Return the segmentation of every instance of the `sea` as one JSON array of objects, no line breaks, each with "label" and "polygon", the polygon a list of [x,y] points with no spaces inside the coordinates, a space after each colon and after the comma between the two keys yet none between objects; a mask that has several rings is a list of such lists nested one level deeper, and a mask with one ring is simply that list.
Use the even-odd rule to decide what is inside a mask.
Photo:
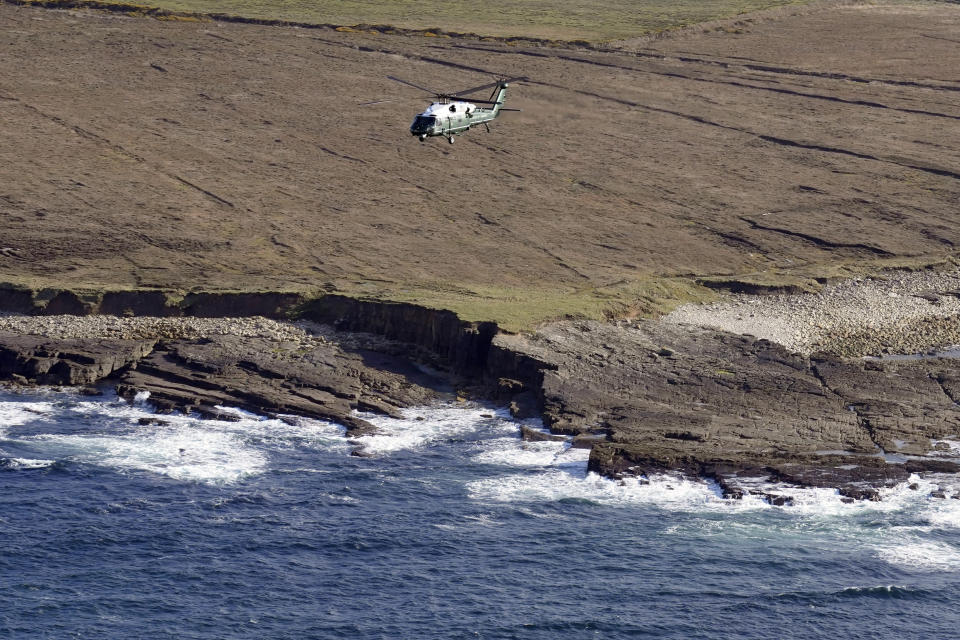
[{"label": "sea", "polygon": [[796,489],[792,506],[773,506],[757,496],[725,501],[714,484],[669,475],[614,481],[587,472],[587,452],[560,442],[521,442],[517,423],[504,409],[455,400],[405,410],[402,419],[362,414],[379,427],[379,434],[350,440],[338,424],[293,417],[267,418],[223,407],[230,420],[208,420],[189,415],[155,415],[144,393],[131,404],[111,394],[87,396],[68,389],[6,390],[0,396],[0,638],[102,638],[199,639],[252,638],[447,639],[667,638],[672,639],[947,639],[960,637],[960,499],[932,497],[939,483],[920,476],[884,492],[883,501],[846,503],[832,490]]}]

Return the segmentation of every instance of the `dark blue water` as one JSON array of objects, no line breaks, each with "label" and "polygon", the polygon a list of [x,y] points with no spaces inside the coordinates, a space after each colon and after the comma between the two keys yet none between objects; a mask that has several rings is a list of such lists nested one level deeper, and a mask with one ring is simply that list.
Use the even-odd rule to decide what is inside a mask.
[{"label": "dark blue water", "polygon": [[935,485],[921,478],[919,491],[898,487],[881,503],[845,505],[830,491],[805,491],[795,507],[772,507],[757,500],[724,502],[710,485],[669,478],[621,484],[585,474],[585,454],[556,443],[521,444],[515,423],[483,406],[451,405],[409,412],[407,421],[378,419],[386,434],[363,442],[377,456],[357,459],[336,425],[307,421],[291,424],[249,416],[232,423],[172,417],[166,425],[140,425],[138,419],[152,416],[146,407],[52,392],[0,397],[0,638],[711,638],[956,638],[960,633],[960,500],[936,500],[928,495]]}]

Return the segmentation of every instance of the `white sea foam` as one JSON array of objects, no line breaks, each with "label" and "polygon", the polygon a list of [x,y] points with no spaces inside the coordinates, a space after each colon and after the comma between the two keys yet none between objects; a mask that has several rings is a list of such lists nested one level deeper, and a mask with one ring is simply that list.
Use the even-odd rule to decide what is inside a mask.
[{"label": "white sea foam", "polygon": [[932,440],[931,445],[935,447],[942,448],[942,450],[934,450],[930,455],[945,457],[960,457],[960,442],[948,439],[944,439],[940,440]]},{"label": "white sea foam", "polygon": [[589,449],[570,449],[568,442],[556,441],[526,442],[514,436],[482,441],[477,445],[481,452],[471,457],[474,462],[486,464],[494,464],[508,466],[530,467],[547,466],[568,463],[586,463],[589,456]]},{"label": "white sea foam", "polygon": [[960,529],[960,500],[954,499],[940,499],[931,502],[924,511],[923,516],[924,520],[933,527],[941,529]]},{"label": "white sea foam", "polygon": [[875,545],[875,554],[880,558],[890,563],[906,569],[921,571],[952,571],[960,569],[960,549],[952,545],[942,542],[923,540],[912,536],[912,540],[900,543],[891,543]]},{"label": "white sea foam", "polygon": [[20,470],[26,470],[46,468],[54,464],[55,460],[36,459],[16,458],[9,458],[5,461],[8,468]]},{"label": "white sea foam", "polygon": [[489,409],[470,404],[448,404],[436,407],[403,410],[401,419],[366,413],[357,414],[376,426],[378,433],[355,438],[365,451],[377,454],[391,453],[396,451],[423,447],[439,442],[460,438],[477,431],[482,426],[488,432],[517,432],[517,423],[510,421],[504,411],[493,412]]},{"label": "white sea foam", "polygon": [[266,468],[267,459],[265,454],[247,445],[233,432],[208,427],[214,426],[181,423],[147,429],[143,428],[124,435],[104,435],[44,434],[23,439],[35,444],[46,454],[62,459],[125,470],[147,471],[180,480],[189,480],[210,483],[227,483],[234,482],[245,476],[260,473]]},{"label": "white sea foam", "polygon": [[52,414],[55,410],[53,402],[0,402],[0,438],[5,437],[11,427],[21,426]]},{"label": "white sea foam", "polygon": [[[347,449],[342,427],[328,422],[301,418],[267,419],[242,411],[224,408],[223,413],[239,420],[205,420],[179,414],[157,415],[149,412],[144,403],[106,402],[83,399],[66,407],[47,402],[0,402],[0,423],[12,426],[27,423],[40,414],[52,420],[62,417],[89,417],[91,424],[103,423],[98,432],[66,433],[38,433],[20,436],[9,442],[33,452],[50,464],[55,460],[65,460],[129,471],[147,471],[179,480],[219,484],[235,482],[246,476],[262,473],[268,468],[269,450],[297,447]],[[153,423],[140,424],[145,417]]]},{"label": "white sea foam", "polygon": [[[787,495],[793,498],[789,511],[799,515],[826,517],[850,516],[873,513],[893,513],[921,507],[930,503],[930,493],[936,489],[937,485],[914,474],[907,481],[891,487],[878,489],[880,501],[862,500],[851,501],[834,489],[820,488],[803,488],[772,484],[765,487],[768,492]],[[911,489],[911,485],[918,488]]]},{"label": "white sea foam", "polygon": [[718,488],[714,484],[668,475],[656,476],[646,479],[628,478],[618,482],[587,471],[584,463],[560,468],[548,468],[538,473],[509,475],[470,482],[467,486],[469,496],[474,499],[507,502],[554,502],[564,500],[579,500],[611,506],[655,505],[679,511],[697,511],[722,509],[737,510],[769,508],[768,504],[752,496],[736,501],[724,500]]},{"label": "white sea foam", "polygon": [[[585,450],[563,449],[564,443],[527,443],[514,439],[512,447],[507,438],[481,443],[485,450],[473,456],[474,461],[542,469],[535,473],[511,474],[469,482],[467,486],[470,497],[480,501],[490,500],[502,502],[552,502],[570,499],[583,500],[611,506],[653,505],[677,512],[732,512],[773,509],[808,520],[828,521],[833,519],[910,512],[937,528],[960,527],[960,500],[930,498],[931,494],[942,486],[939,481],[912,475],[906,482],[879,490],[880,501],[850,500],[834,489],[801,487],[772,483],[756,479],[744,483],[748,488],[768,494],[788,497],[789,501],[781,506],[773,506],[761,495],[748,493],[741,499],[725,499],[715,483],[669,475],[659,475],[648,478],[628,478],[618,481],[587,472]],[[564,459],[569,454],[585,457]]]},{"label": "white sea foam", "polygon": [[470,457],[474,462],[530,469],[528,473],[515,473],[473,481],[467,484],[468,495],[474,500],[523,503],[580,500],[609,506],[658,505],[684,511],[722,508],[743,510],[770,507],[765,502],[751,495],[740,501],[723,500],[719,489],[713,484],[672,475],[663,475],[650,478],[629,478],[617,481],[586,471],[590,450],[570,448],[568,441],[525,442],[516,437],[505,437],[477,442],[480,452]]}]

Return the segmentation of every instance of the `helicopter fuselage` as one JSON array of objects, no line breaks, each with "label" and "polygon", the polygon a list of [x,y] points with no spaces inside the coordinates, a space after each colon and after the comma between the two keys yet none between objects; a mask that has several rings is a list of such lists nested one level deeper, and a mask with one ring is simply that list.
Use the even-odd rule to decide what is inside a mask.
[{"label": "helicopter fuselage", "polygon": [[505,83],[496,90],[492,108],[478,107],[471,102],[452,100],[432,103],[426,110],[416,116],[410,128],[411,134],[418,137],[422,141],[428,137],[437,136],[445,136],[452,142],[453,136],[468,130],[472,127],[480,124],[484,124],[496,118],[502,106],[506,91]]}]

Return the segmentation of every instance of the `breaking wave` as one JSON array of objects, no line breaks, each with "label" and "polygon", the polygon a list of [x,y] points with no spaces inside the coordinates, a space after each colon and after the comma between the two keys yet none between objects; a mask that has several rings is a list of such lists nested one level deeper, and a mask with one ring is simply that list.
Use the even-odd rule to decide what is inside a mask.
[{"label": "breaking wave", "polygon": [[33,469],[47,467],[58,461],[98,466],[126,472],[141,471],[166,476],[177,480],[219,484],[235,483],[245,477],[263,473],[268,467],[271,450],[295,447],[346,447],[341,427],[327,422],[298,418],[268,419],[235,409],[221,408],[231,420],[208,420],[178,414],[158,415],[149,410],[143,397],[131,404],[115,399],[111,401],[77,400],[75,396],[61,395],[70,402],[24,402],[8,395],[0,400],[0,453],[8,469]]}]

